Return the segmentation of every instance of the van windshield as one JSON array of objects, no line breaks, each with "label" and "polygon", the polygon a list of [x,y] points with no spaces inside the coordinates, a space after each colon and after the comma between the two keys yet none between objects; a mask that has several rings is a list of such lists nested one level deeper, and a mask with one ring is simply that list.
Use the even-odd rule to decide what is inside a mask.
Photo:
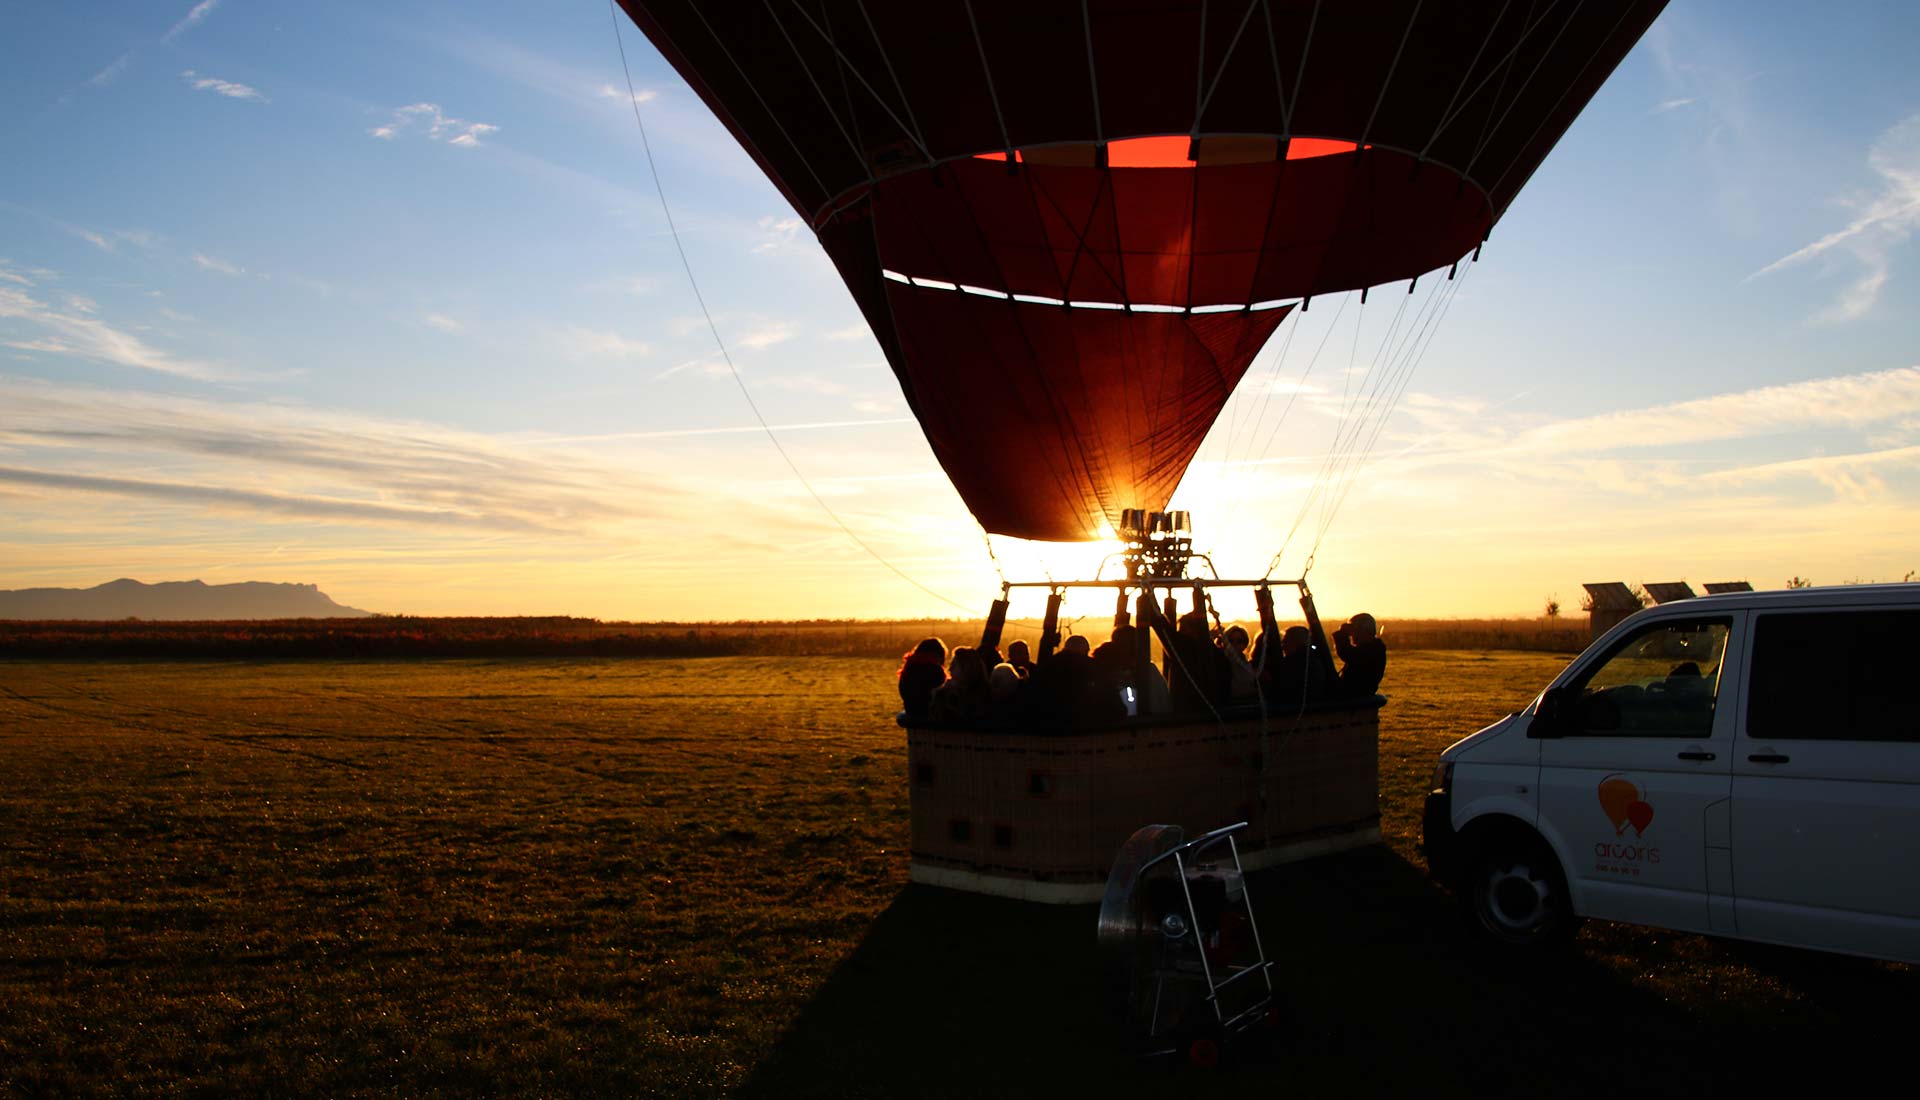
[{"label": "van windshield", "polygon": [[1730,628],[1730,619],[1680,621],[1652,624],[1624,640],[1579,684],[1574,724],[1580,734],[1703,737],[1711,733],[1721,665]]}]

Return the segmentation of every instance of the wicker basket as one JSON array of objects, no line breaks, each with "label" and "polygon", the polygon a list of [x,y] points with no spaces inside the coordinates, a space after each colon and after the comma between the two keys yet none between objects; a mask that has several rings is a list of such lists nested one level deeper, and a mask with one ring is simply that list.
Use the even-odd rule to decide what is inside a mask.
[{"label": "wicker basket", "polygon": [[1245,819],[1251,825],[1242,836],[1242,855],[1250,868],[1378,841],[1378,710],[1384,699],[1320,704],[1265,717],[1238,711],[1222,717],[1139,719],[1111,727],[1058,733],[937,727],[921,723],[908,725],[912,879],[918,882],[1039,901],[1070,903],[1098,900],[1114,854],[1137,828],[1152,823],[1179,824],[1192,835]]}]

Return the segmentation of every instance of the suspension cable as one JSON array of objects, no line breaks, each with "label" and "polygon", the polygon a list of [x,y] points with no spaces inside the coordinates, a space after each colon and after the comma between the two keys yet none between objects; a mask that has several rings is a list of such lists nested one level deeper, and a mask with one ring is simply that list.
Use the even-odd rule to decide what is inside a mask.
[{"label": "suspension cable", "polygon": [[[1320,524],[1322,531],[1330,520],[1333,501],[1352,469],[1351,461],[1360,440],[1366,433],[1382,393],[1389,390],[1395,377],[1394,366],[1405,343],[1394,341],[1408,299],[1412,297],[1410,293],[1402,297],[1401,306],[1368,367],[1359,389],[1354,395],[1353,404],[1359,415],[1349,418],[1345,413],[1329,453],[1324,484],[1316,484],[1314,492],[1321,503]],[[1415,327],[1433,303],[1438,287],[1435,283],[1416,318]]]},{"label": "suspension cable", "polygon": [[986,548],[993,566],[1003,586],[1003,593],[1008,583],[1006,575],[998,558],[991,540],[991,534],[982,525],[981,532]]},{"label": "suspension cable", "polygon": [[648,167],[678,255],[692,291],[724,362],[758,424],[789,470],[813,500],[851,541],[881,565],[912,586],[950,606],[970,615],[975,610],[934,590],[900,569],[856,534],[820,494],[798,466],[767,421],[732,358],[701,292],[667,199],[641,113],[620,28],[618,11],[614,0],[607,0],[630,103],[642,142]]},{"label": "suspension cable", "polygon": [[1339,496],[1315,540],[1314,549],[1318,547],[1333,519],[1339,512],[1357,479],[1357,474],[1369,461],[1388,421],[1403,395],[1414,373],[1437,337],[1441,322],[1458,296],[1465,279],[1465,275],[1444,293],[1444,300],[1429,320],[1427,327],[1415,340],[1415,344],[1386,408],[1360,454],[1352,474],[1341,488]]},{"label": "suspension cable", "polygon": [[1401,328],[1405,300],[1381,341],[1380,347],[1348,409],[1358,408],[1359,416],[1349,418],[1344,410],[1339,428],[1305,501],[1264,574],[1270,577],[1316,504],[1320,504],[1318,527],[1302,573],[1308,572],[1326,534],[1374,452],[1386,424],[1398,406],[1417,367],[1436,338],[1439,324],[1465,282],[1464,276],[1443,288],[1436,284],[1406,327]]}]

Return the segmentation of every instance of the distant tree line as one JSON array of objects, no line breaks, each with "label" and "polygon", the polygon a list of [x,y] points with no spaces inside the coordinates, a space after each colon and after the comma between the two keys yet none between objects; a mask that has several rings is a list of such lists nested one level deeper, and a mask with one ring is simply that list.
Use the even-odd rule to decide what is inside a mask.
[{"label": "distant tree line", "polygon": [[363,659],[529,657],[624,657],[685,658],[760,655],[861,656],[894,655],[911,643],[913,632],[900,626],[801,624],[611,624],[580,618],[443,618],[381,617],[364,619],[312,619],[215,622],[161,622],[128,620],[108,622],[0,622],[0,658]]},{"label": "distant tree line", "polygon": [[[393,659],[561,657],[687,658],[767,656],[895,657],[929,634],[960,644],[978,637],[979,621],[947,620],[684,623],[613,623],[570,617],[377,617],[360,619],[309,619],[211,622],[119,621],[0,621],[0,659]],[[1556,618],[1461,620],[1386,620],[1389,647],[1401,649],[1514,649],[1573,653],[1585,647],[1586,628]],[[1004,639],[1038,640],[1038,623],[1009,621]],[[1082,620],[1076,628],[1104,641],[1105,623]]]}]

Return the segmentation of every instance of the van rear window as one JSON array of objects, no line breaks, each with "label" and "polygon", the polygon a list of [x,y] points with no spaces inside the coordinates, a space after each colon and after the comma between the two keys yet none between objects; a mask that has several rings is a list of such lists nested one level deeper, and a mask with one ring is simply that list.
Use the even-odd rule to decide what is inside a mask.
[{"label": "van rear window", "polygon": [[1757,620],[1747,720],[1748,737],[1769,740],[1920,741],[1920,686],[1914,682],[1920,667],[1920,610],[1763,613]]}]

